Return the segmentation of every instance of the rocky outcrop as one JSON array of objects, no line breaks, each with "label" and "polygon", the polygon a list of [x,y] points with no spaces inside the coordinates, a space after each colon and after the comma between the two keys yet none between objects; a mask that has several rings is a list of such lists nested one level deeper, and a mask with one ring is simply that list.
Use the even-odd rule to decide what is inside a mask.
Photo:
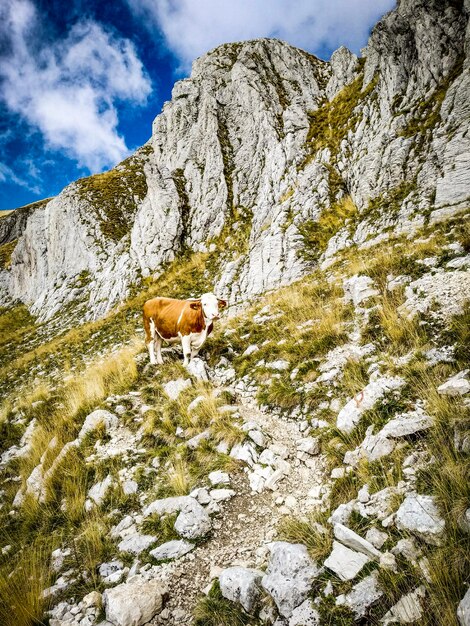
[{"label": "rocky outcrop", "polygon": [[[469,185],[469,77],[466,41],[467,9],[453,2],[403,0],[374,27],[362,60],[341,47],[327,63],[278,40],[258,40],[220,46],[194,62],[191,76],[175,84],[171,99],[154,121],[151,140],[133,156],[109,172],[75,182],[55,198],[29,211],[25,224],[21,212],[8,217],[7,238],[18,237],[9,268],[0,272],[1,300],[20,299],[41,319],[51,318],[66,302],[82,303],[84,316],[97,318],[129,294],[130,287],[144,277],[158,273],[183,250],[220,252],[211,262],[211,277],[218,293],[233,303],[298,278],[312,260],[328,260],[341,248],[372,243],[397,231],[409,231],[423,223],[429,213],[433,221],[467,206]],[[314,225],[327,213],[334,216],[335,227],[316,238]],[[337,210],[337,202],[348,193],[356,210],[347,218]],[[308,259],[299,254],[305,237],[314,252]]]}]

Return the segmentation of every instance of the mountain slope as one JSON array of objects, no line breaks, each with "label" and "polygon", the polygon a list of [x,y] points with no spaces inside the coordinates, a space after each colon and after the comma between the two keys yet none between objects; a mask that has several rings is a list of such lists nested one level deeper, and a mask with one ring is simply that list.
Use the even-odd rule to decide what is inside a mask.
[{"label": "mountain slope", "polygon": [[[164,264],[188,250],[203,251],[212,244],[222,251],[212,271],[217,292],[234,303],[298,278],[313,261],[330,257],[339,249],[397,231],[409,231],[447,212],[457,212],[467,206],[469,191],[468,159],[469,87],[467,23],[469,13],[462,3],[404,0],[375,26],[361,60],[342,47],[328,63],[277,40],[259,40],[222,46],[195,61],[191,77],[175,84],[172,97],[154,123],[151,139],[136,155],[108,173],[75,182],[50,202],[37,208],[17,230],[21,231],[8,268],[1,271],[2,302],[21,299],[40,320],[49,319],[67,303],[75,302],[74,309],[87,319],[100,317],[144,279],[162,271]],[[358,213],[339,216],[327,233],[330,241],[304,240],[322,214],[336,212],[337,204],[348,194]],[[299,253],[306,243],[315,245],[319,252],[306,260]],[[4,218],[14,224],[17,214]]]}]

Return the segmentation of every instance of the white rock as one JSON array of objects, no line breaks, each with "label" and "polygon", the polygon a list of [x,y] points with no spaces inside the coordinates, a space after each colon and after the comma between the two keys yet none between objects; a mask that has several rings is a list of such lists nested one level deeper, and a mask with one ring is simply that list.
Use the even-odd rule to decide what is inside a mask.
[{"label": "white rock", "polygon": [[104,425],[106,431],[115,428],[119,425],[119,420],[117,416],[107,410],[97,409],[87,416],[78,435],[77,440],[82,441],[86,434],[98,428],[99,426]]},{"label": "white rock", "polygon": [[251,612],[255,609],[260,596],[260,582],[263,576],[263,572],[242,567],[230,567],[222,571],[219,576],[220,589],[223,596],[231,601],[240,603],[246,612]]},{"label": "white rock", "polygon": [[109,489],[113,483],[113,479],[110,473],[104,480],[97,483],[90,488],[87,494],[87,498],[95,504],[99,506],[103,501]]},{"label": "white rock", "polygon": [[300,544],[292,544],[285,542],[275,542],[268,545],[270,556],[266,573],[262,580],[262,585],[272,597],[281,615],[285,617],[290,617],[295,609],[306,599],[311,588],[312,582],[318,573],[318,569],[309,556],[306,547]]},{"label": "white rock", "polygon": [[212,526],[210,518],[208,514],[198,502],[192,498],[190,498],[190,502],[184,505],[179,514],[175,522],[174,528],[179,535],[187,539],[196,539],[205,535],[210,531]]},{"label": "white rock", "polygon": [[346,594],[339,595],[336,600],[336,605],[346,606],[352,610],[356,619],[365,616],[369,607],[382,597],[383,593],[378,584],[378,573],[375,571],[354,586],[350,592]]},{"label": "white rock", "polygon": [[289,362],[285,360],[281,359],[278,360],[266,363],[265,366],[266,368],[271,369],[278,371],[283,371],[288,369],[289,367]]},{"label": "white rock", "polygon": [[186,554],[195,548],[196,545],[184,540],[171,540],[150,551],[149,554],[157,560],[172,559],[176,559]]},{"label": "white rock", "polygon": [[155,615],[161,611],[163,603],[163,597],[167,590],[161,581],[155,579],[147,580],[142,575],[137,575],[130,579],[125,583],[119,585],[111,589],[106,589],[103,594],[103,601],[106,614],[106,619],[116,626],[141,626],[151,620]]},{"label": "white rock", "polygon": [[201,358],[192,358],[186,368],[189,374],[193,376],[199,380],[205,381],[209,380],[208,372],[206,366],[204,362]]},{"label": "white rock", "polygon": [[320,449],[319,438],[310,437],[306,437],[297,441],[296,444],[297,451],[311,455],[316,455],[320,453]]},{"label": "white rock", "polygon": [[358,423],[363,413],[373,407],[383,396],[391,391],[399,389],[405,384],[404,380],[398,377],[382,377],[370,383],[354,398],[347,403],[339,413],[337,419],[337,425],[344,433],[350,433]]},{"label": "white rock", "polygon": [[210,432],[207,430],[202,432],[188,440],[186,444],[188,448],[192,449],[193,450],[197,449],[202,442],[202,441],[211,439],[210,438]]},{"label": "white rock", "polygon": [[259,351],[259,347],[255,344],[251,344],[253,345],[248,346],[242,354],[242,356],[248,356],[258,351]]},{"label": "white rock", "polygon": [[313,608],[311,601],[308,599],[301,604],[293,610],[288,622],[288,626],[319,626],[321,622],[320,621],[320,616],[317,610]]},{"label": "white rock", "polygon": [[157,541],[157,537],[150,535],[145,535],[138,533],[134,533],[125,537],[118,545],[118,549],[122,552],[129,552],[133,554],[139,554],[143,551],[147,549],[154,543]]},{"label": "white rock", "polygon": [[258,455],[253,445],[248,442],[243,443],[235,445],[230,452],[230,457],[246,462],[248,465],[253,466],[257,461]]},{"label": "white rock", "polygon": [[137,493],[138,488],[138,484],[136,481],[132,480],[125,480],[122,484],[123,491],[125,495],[130,495],[136,493]]},{"label": "white rock", "polygon": [[204,402],[206,398],[204,396],[200,395],[201,396],[198,396],[189,404],[187,408],[188,412],[193,412],[201,402]]},{"label": "white rock", "polygon": [[423,609],[421,601],[425,594],[425,588],[421,586],[409,593],[403,596],[384,616],[380,621],[380,623],[385,625],[398,623],[403,624],[413,623],[420,619],[422,615]]},{"label": "white rock", "polygon": [[366,540],[368,541],[378,549],[380,549],[388,538],[387,534],[378,530],[377,528],[373,527],[367,531],[366,536]]},{"label": "white rock", "polygon": [[217,502],[229,500],[235,496],[236,492],[232,489],[214,489],[210,491],[210,495],[211,499]]},{"label": "white rock", "polygon": [[364,301],[373,296],[379,295],[379,291],[373,287],[373,282],[371,278],[367,276],[355,275],[343,282],[343,287],[345,295],[345,302],[352,302],[356,307]]},{"label": "white rock", "polygon": [[372,559],[379,559],[381,554],[373,545],[349,528],[341,524],[335,524],[333,529],[336,539],[348,547],[354,550],[362,553]]},{"label": "white rock", "polygon": [[324,566],[331,570],[343,580],[347,581],[353,579],[370,559],[365,555],[352,550],[342,545],[342,544],[334,540],[333,545],[333,549],[331,553],[324,563]]},{"label": "white rock", "polygon": [[445,523],[440,515],[434,496],[422,495],[415,495],[411,494],[406,497],[397,512],[396,517],[396,524],[399,529],[411,531],[429,543],[435,545],[442,545]]},{"label": "white rock", "polygon": [[170,381],[163,386],[165,392],[168,397],[172,400],[176,400],[182,391],[191,386],[191,379],[186,379],[180,378],[175,380]]},{"label": "white rock", "polygon": [[468,589],[465,595],[460,602],[457,609],[457,617],[459,621],[460,626],[470,626],[470,589]]},{"label": "white rock", "polygon": [[463,370],[456,375],[447,380],[446,382],[438,387],[438,392],[443,395],[458,396],[467,394],[470,390],[470,382],[467,377],[469,370]]},{"label": "white rock", "polygon": [[414,411],[401,414],[387,423],[378,434],[384,438],[388,437],[397,438],[410,435],[430,428],[434,422],[433,418],[424,413],[422,409],[419,408]]},{"label": "white rock", "polygon": [[210,482],[212,485],[225,484],[229,484],[230,480],[229,475],[225,472],[218,470],[220,471],[214,471],[209,473],[208,478]]}]

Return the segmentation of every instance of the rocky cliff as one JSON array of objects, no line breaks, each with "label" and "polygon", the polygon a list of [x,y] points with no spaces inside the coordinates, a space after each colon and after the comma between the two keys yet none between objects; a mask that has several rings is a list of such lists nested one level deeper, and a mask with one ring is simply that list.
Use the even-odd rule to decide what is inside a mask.
[{"label": "rocky cliff", "polygon": [[[330,259],[339,249],[390,236],[391,231],[412,231],[425,222],[465,208],[470,192],[468,3],[432,0],[403,0],[375,26],[360,59],[343,47],[336,51],[328,63],[280,41],[264,39],[220,46],[194,62],[190,78],[175,83],[171,99],[154,121],[151,140],[133,156],[109,172],[76,181],[51,200],[10,215],[2,222],[2,240],[12,252],[0,273],[1,302],[21,299],[41,319],[49,319],[68,302],[82,302],[84,316],[96,319],[129,294],[131,287],[146,277],[160,273],[165,264],[188,250],[220,250],[211,267],[216,291],[233,303],[294,280],[313,264]],[[314,254],[300,254],[307,243]]]}]

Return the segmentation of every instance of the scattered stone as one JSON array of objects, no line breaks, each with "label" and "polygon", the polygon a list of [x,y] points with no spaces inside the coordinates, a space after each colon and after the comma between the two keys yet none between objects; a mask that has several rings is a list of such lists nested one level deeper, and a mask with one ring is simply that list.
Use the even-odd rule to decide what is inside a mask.
[{"label": "scattered stone", "polygon": [[257,570],[240,567],[231,567],[222,571],[219,577],[220,589],[223,596],[233,602],[239,602],[245,610],[250,613],[256,608],[260,595],[260,582],[264,573]]},{"label": "scattered stone", "polygon": [[300,544],[293,544],[285,542],[274,542],[268,545],[270,556],[266,573],[262,580],[262,585],[272,597],[281,616],[289,618],[295,609],[306,599],[311,588],[312,582],[317,575],[319,570],[308,554],[306,547]]},{"label": "scattered stone", "polygon": [[458,605],[457,612],[457,617],[461,626],[470,626],[470,589],[468,589],[465,595]]},{"label": "scattered stone", "polygon": [[116,428],[119,424],[119,420],[117,416],[109,411],[101,409],[98,409],[87,415],[77,438],[80,443],[87,433],[91,432],[97,429],[99,426],[104,425],[107,432],[112,428]]},{"label": "scattered stone", "polygon": [[91,487],[87,494],[88,501],[85,504],[85,510],[91,510],[93,503],[97,505],[101,505],[109,489],[113,483],[113,479],[110,473],[104,480],[97,483]]},{"label": "scattered stone", "polygon": [[149,548],[152,544],[156,542],[157,538],[156,536],[139,534],[140,533],[134,533],[125,537],[118,545],[118,549],[122,552],[128,552],[134,554],[139,554],[143,551]]},{"label": "scattered stone", "polygon": [[226,472],[218,471],[214,471],[210,473],[209,472],[208,478],[210,482],[212,485],[225,484],[229,484],[230,480],[229,476]]},{"label": "scattered stone", "polygon": [[230,452],[230,457],[246,462],[248,465],[252,466],[256,463],[258,459],[258,455],[253,445],[248,442],[243,443],[235,445]]},{"label": "scattered stone", "polygon": [[285,360],[281,359],[278,360],[270,362],[267,362],[265,365],[266,368],[271,369],[278,371],[283,371],[288,369],[289,367],[289,362]]},{"label": "scattered stone", "polygon": [[175,496],[156,500],[151,503],[143,510],[142,514],[144,518],[154,513],[159,515],[170,514],[181,511],[186,505],[191,506],[191,502],[195,499],[189,496],[188,496]]},{"label": "scattered stone", "polygon": [[368,608],[384,595],[378,584],[378,573],[375,571],[354,586],[350,592],[346,594],[339,595],[336,600],[336,605],[346,606],[352,610],[356,619],[360,619],[366,615]]},{"label": "scattered stone", "polygon": [[353,579],[370,559],[365,554],[354,551],[342,545],[342,544],[334,540],[333,545],[333,549],[330,555],[324,562],[324,566],[331,570],[343,580],[345,581]]},{"label": "scattered stone", "polygon": [[467,394],[470,390],[470,382],[467,377],[470,370],[467,369],[460,372],[446,381],[446,382],[439,386],[437,390],[441,395],[458,396]]},{"label": "scattered stone", "polygon": [[206,430],[193,437],[187,441],[187,447],[193,450],[197,449],[202,442],[202,441],[210,439],[210,431]]},{"label": "scattered stone", "polygon": [[215,489],[210,491],[210,498],[216,502],[224,501],[228,500],[232,498],[236,495],[235,491],[231,489]]},{"label": "scattered stone", "polygon": [[147,580],[142,575],[137,575],[127,581],[111,589],[106,589],[103,594],[103,602],[106,613],[106,619],[116,626],[141,626],[151,620],[155,615],[161,611],[163,603],[163,598],[167,591],[161,581],[155,579]]},{"label": "scattered stone", "polygon": [[210,531],[212,526],[210,518],[208,514],[200,504],[194,499],[190,497],[190,501],[184,505],[175,522],[174,528],[179,535],[187,539],[196,539],[205,535]]},{"label": "scattered stone", "polygon": [[338,468],[333,468],[333,470],[331,472],[331,478],[333,479],[337,479],[342,478],[345,476],[346,470],[344,467],[336,467]]},{"label": "scattered stone", "polygon": [[363,413],[367,410],[372,409],[375,403],[391,391],[397,390],[403,386],[405,382],[402,378],[396,377],[383,377],[369,383],[363,390],[347,403],[339,413],[337,419],[337,425],[339,429],[346,433],[350,433],[358,423]]},{"label": "scattered stone", "polygon": [[253,345],[248,346],[242,354],[242,356],[248,356],[258,351],[259,351],[259,347],[255,344],[251,344]]},{"label": "scattered stone", "polygon": [[435,545],[441,545],[445,526],[445,522],[440,515],[434,496],[409,494],[405,499],[398,510],[396,516],[396,524],[399,529],[411,531],[429,543]]},{"label": "scattered stone", "polygon": [[348,527],[338,523],[334,525],[334,535],[341,543],[354,550],[362,553],[372,559],[380,559],[381,553],[372,544],[363,538]]},{"label": "scattered stone", "polygon": [[421,618],[423,609],[422,608],[421,600],[425,595],[425,588],[422,586],[403,596],[384,616],[380,621],[380,623],[385,625],[398,623],[403,624],[413,623]]},{"label": "scattered stone", "polygon": [[186,368],[189,374],[193,376],[199,380],[205,381],[209,380],[208,372],[206,366],[204,362],[201,358],[192,358]]},{"label": "scattered stone", "polygon": [[191,379],[186,379],[180,378],[176,380],[170,381],[163,386],[165,392],[168,397],[172,400],[176,400],[182,391],[191,386]]},{"label": "scattered stone", "polygon": [[298,452],[302,455],[304,454],[313,456],[320,453],[320,447],[319,438],[310,437],[306,437],[296,442],[296,448]]},{"label": "scattered stone", "polygon": [[370,277],[362,275],[355,275],[350,278],[343,281],[343,287],[345,295],[344,298],[346,303],[351,302],[356,307],[364,301],[374,296],[379,295],[379,291],[373,287],[373,282]]},{"label": "scattered stone", "polygon": [[378,549],[380,549],[386,541],[388,539],[388,535],[386,533],[379,531],[377,528],[373,527],[367,531],[366,536],[366,540],[368,541]]},{"label": "scattered stone", "polygon": [[196,545],[184,540],[171,540],[150,551],[149,554],[157,560],[176,559],[186,554],[195,548]]},{"label": "scattered stone", "polygon": [[288,626],[318,626],[320,623],[320,615],[317,610],[313,608],[311,601],[308,599],[301,604],[293,610],[288,622]]}]

